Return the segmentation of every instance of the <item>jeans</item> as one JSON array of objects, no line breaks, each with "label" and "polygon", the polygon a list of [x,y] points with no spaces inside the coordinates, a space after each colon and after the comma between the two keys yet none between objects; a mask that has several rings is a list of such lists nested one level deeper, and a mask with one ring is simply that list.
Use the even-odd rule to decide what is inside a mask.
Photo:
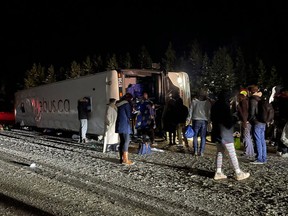
[{"label": "jeans", "polygon": [[254,146],[251,135],[251,124],[249,123],[248,122],[246,128],[242,128],[243,134],[243,140],[245,148],[245,155],[251,157],[253,157],[255,154],[254,150]]},{"label": "jeans", "polygon": [[266,124],[264,123],[256,123],[253,128],[253,136],[255,141],[257,153],[257,161],[260,162],[267,162],[267,148],[265,138],[265,134]]},{"label": "jeans", "polygon": [[[193,143],[194,153],[204,153],[206,141],[207,125],[208,122],[204,120],[193,120],[192,122],[192,126],[195,133],[195,134],[193,138]],[[200,149],[198,152],[198,134],[200,134],[201,139],[200,144]]]},{"label": "jeans", "polygon": [[80,136],[81,140],[86,139],[86,135],[88,127],[88,120],[86,119],[80,119]]},{"label": "jeans", "polygon": [[120,138],[120,142],[119,149],[120,147],[119,151],[122,152],[128,152],[128,150],[131,138],[130,140],[130,134],[119,133],[121,134],[119,134]]}]

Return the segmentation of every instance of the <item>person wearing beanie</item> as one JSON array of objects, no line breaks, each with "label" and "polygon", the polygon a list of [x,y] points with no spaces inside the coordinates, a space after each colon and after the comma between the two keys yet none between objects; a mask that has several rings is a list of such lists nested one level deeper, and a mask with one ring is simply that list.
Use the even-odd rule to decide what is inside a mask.
[{"label": "person wearing beanie", "polygon": [[245,150],[243,155],[248,158],[252,158],[251,159],[255,156],[254,147],[254,146],[251,135],[251,125],[248,120],[249,102],[247,95],[248,95],[248,91],[246,90],[241,90],[238,96],[237,114],[239,119],[241,122],[241,136],[244,144]]}]

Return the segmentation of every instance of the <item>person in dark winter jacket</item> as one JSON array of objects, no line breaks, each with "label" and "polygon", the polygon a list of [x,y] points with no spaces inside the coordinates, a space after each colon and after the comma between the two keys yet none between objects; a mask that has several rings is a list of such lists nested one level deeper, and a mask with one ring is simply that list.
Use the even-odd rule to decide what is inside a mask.
[{"label": "person in dark winter jacket", "polygon": [[277,152],[280,156],[285,157],[285,158],[288,157],[288,148],[287,144],[285,145],[281,140],[281,136],[283,132],[283,129],[285,125],[288,121],[288,88],[283,87],[279,90],[281,91],[275,96],[275,105],[278,109],[278,114],[275,120],[275,122],[277,126],[276,138]]},{"label": "person in dark winter jacket", "polygon": [[258,103],[261,99],[262,93],[258,88],[257,86],[252,86],[247,89],[250,91],[249,106],[249,122],[251,123],[252,127],[252,132],[254,141],[256,145],[256,160],[251,162],[251,163],[256,164],[262,164],[267,162],[267,148],[265,138],[266,123],[260,121],[257,116],[258,110]]},{"label": "person in dark winter jacket", "polygon": [[242,133],[241,133],[243,141],[245,148],[244,155],[249,158],[253,158],[255,156],[254,147],[254,146],[251,135],[251,125],[248,120],[248,114],[249,104],[248,95],[248,91],[244,90],[241,90],[238,96],[238,102],[239,102],[237,106],[237,112],[239,119],[241,122],[241,129]]},{"label": "person in dark winter jacket", "polygon": [[120,139],[119,151],[120,157],[120,163],[127,165],[132,165],[133,163],[132,161],[128,159],[128,150],[130,142],[130,135],[132,132],[130,121],[130,120],[132,116],[132,107],[131,102],[133,98],[133,97],[130,93],[126,93],[121,99],[120,101],[116,103],[116,104],[118,111],[116,123],[116,128],[114,132],[119,133]]},{"label": "person in dark winter jacket", "polygon": [[88,116],[90,111],[90,106],[88,98],[84,97],[80,99],[79,98],[77,107],[78,111],[78,118],[80,122],[80,141],[81,143],[85,143],[87,140],[86,135],[88,128]]},{"label": "person in dark winter jacket", "polygon": [[186,147],[188,147],[188,141],[186,137],[184,136],[185,132],[186,120],[189,112],[187,106],[184,105],[183,100],[180,96],[177,98],[176,99],[175,104],[178,115],[178,123],[176,127],[177,136],[178,138],[178,142],[179,144],[183,144],[183,139],[184,137],[184,142]]},{"label": "person in dark winter jacket", "polygon": [[162,116],[163,131],[168,132],[169,145],[175,145],[176,143],[176,130],[178,122],[178,115],[176,107],[176,101],[172,94],[170,94],[166,104],[165,104]]},{"label": "person in dark winter jacket", "polygon": [[232,113],[230,109],[229,98],[227,93],[223,91],[218,96],[218,100],[212,105],[211,112],[211,120],[213,125],[212,128],[214,136],[214,140],[216,141],[217,152],[216,153],[216,170],[214,178],[215,180],[226,179],[227,177],[222,171],[222,164],[225,148],[228,152],[228,154],[235,171],[235,176],[236,180],[242,180],[248,178],[250,174],[242,171],[239,166],[239,163],[236,154],[234,143],[233,133],[233,129],[234,123]]}]

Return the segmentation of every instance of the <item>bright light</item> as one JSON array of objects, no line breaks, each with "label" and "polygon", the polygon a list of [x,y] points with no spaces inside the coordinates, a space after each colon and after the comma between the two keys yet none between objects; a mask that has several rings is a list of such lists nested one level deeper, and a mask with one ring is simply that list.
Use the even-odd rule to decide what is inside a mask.
[{"label": "bright light", "polygon": [[178,83],[181,84],[182,84],[182,80],[183,81],[181,77],[178,77],[177,80]]}]

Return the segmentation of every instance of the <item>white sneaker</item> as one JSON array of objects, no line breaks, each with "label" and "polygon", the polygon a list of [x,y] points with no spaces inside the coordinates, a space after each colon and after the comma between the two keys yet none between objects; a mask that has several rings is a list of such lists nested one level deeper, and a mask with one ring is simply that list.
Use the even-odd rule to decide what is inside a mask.
[{"label": "white sneaker", "polygon": [[214,180],[227,179],[227,176],[221,172],[216,172],[214,178]]},{"label": "white sneaker", "polygon": [[249,163],[252,164],[256,164],[254,165],[260,164],[260,165],[265,163],[266,162],[261,162],[256,160]]},{"label": "white sneaker", "polygon": [[246,172],[248,173],[246,173],[242,171],[239,171],[241,172],[235,175],[236,180],[239,180],[237,181],[243,180],[249,177],[250,175],[250,173]]}]

